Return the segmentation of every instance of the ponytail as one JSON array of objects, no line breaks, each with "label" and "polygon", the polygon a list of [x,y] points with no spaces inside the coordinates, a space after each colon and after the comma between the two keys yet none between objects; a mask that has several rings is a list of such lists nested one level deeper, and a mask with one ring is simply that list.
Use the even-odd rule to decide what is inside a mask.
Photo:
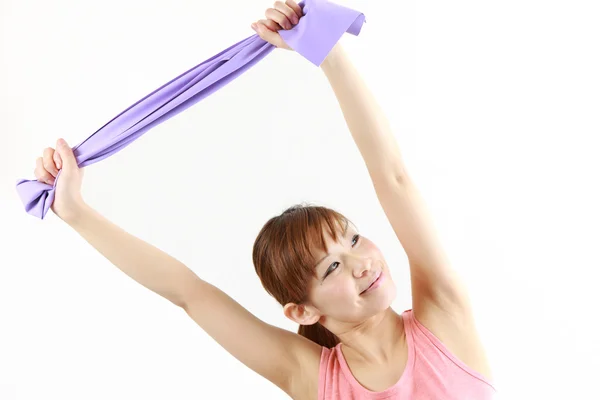
[{"label": "ponytail", "polygon": [[340,341],[335,335],[319,323],[318,322],[312,325],[300,325],[298,332],[301,336],[305,337],[314,342],[318,344],[327,348],[332,348],[336,346]]}]

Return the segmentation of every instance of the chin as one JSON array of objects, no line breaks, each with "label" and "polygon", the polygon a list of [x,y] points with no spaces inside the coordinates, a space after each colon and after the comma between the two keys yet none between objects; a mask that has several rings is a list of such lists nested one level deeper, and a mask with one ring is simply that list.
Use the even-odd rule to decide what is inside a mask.
[{"label": "chin", "polygon": [[397,295],[396,286],[392,283],[386,288],[385,293],[382,293],[382,304],[384,308],[385,309],[389,308],[395,300]]},{"label": "chin", "polygon": [[389,280],[385,284],[378,288],[374,291],[368,294],[368,297],[365,297],[365,301],[368,305],[369,310],[374,313],[378,313],[387,309],[391,307],[396,298],[397,294],[396,286],[393,281]]}]

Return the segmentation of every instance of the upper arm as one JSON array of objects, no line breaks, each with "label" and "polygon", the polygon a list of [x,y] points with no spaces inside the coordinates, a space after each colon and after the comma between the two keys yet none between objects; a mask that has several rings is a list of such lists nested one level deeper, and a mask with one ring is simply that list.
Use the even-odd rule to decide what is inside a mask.
[{"label": "upper arm", "polygon": [[453,270],[438,238],[425,204],[417,188],[408,175],[404,173],[401,177],[395,176],[373,180],[379,201],[395,233],[407,255],[410,267],[411,284],[414,314],[421,315],[439,311],[461,317],[470,315],[470,302],[466,288],[457,273]]},{"label": "upper arm", "polygon": [[397,179],[387,179],[375,182],[378,197],[391,224],[408,257],[410,268],[413,306],[413,314],[424,326],[446,345],[449,350],[467,365],[491,379],[491,369],[485,353],[484,347],[477,330],[467,289],[462,280],[453,269],[437,237],[423,201],[414,184],[407,175]]},{"label": "upper arm", "polygon": [[256,317],[220,289],[198,278],[193,284],[185,297],[183,308],[190,317],[209,335],[231,354],[248,367],[278,386],[290,396],[311,377],[305,376],[312,365],[318,368],[321,349],[319,345],[295,333],[267,324]]}]

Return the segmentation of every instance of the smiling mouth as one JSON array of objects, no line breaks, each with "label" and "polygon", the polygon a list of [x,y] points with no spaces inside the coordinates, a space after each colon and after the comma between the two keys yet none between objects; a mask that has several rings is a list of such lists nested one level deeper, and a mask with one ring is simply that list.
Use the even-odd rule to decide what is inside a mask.
[{"label": "smiling mouth", "polygon": [[367,291],[380,279],[382,272],[380,271],[377,275],[375,279],[373,280],[369,286],[360,293],[361,295],[365,293]]}]

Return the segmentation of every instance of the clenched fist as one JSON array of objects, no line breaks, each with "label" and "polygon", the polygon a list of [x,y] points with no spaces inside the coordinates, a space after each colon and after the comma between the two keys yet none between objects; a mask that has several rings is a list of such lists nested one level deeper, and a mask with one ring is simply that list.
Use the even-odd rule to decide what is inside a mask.
[{"label": "clenched fist", "polygon": [[265,13],[266,19],[262,19],[252,24],[251,26],[263,40],[279,48],[292,50],[283,40],[278,32],[280,30],[290,30],[298,23],[303,14],[301,7],[294,0],[287,0],[285,3],[281,1],[277,1],[272,8],[267,9]]},{"label": "clenched fist", "polygon": [[[59,139],[56,145],[56,149],[50,147],[45,149],[42,156],[36,160],[36,167],[34,173],[37,180],[53,186],[56,182],[55,197],[51,209],[61,219],[66,220],[76,212],[84,203],[81,195],[81,189],[83,174],[83,169],[79,168],[75,157],[72,150],[63,139]],[[60,172],[58,182],[55,181]]]}]

